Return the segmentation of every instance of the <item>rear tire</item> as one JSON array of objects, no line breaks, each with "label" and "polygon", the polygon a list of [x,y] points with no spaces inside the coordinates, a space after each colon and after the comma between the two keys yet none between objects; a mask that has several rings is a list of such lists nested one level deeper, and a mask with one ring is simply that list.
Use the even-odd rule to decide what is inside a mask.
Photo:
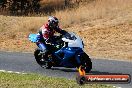
[{"label": "rear tire", "polygon": [[38,64],[43,68],[49,69],[53,66],[50,65],[50,63],[46,62],[44,58],[43,57],[44,55],[39,53],[42,52],[38,49],[37,48],[34,52],[35,59]]}]

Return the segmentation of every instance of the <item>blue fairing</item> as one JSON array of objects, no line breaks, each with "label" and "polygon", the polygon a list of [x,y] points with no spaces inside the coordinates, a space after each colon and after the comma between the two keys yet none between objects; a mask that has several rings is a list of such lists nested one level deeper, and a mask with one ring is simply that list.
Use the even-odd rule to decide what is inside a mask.
[{"label": "blue fairing", "polygon": [[[84,51],[80,48],[67,47],[66,49],[65,47],[61,49],[56,52],[55,51],[55,56],[57,56],[60,60],[61,58],[61,62],[60,65],[62,65],[66,67],[73,67],[74,65],[68,61],[73,57],[75,57],[75,58],[78,64],[82,63],[80,61],[80,59],[77,54],[81,53],[82,52]],[[63,60],[62,57],[59,57],[60,52],[61,53],[65,53],[64,54]]]},{"label": "blue fairing", "polygon": [[37,36],[37,34],[30,34],[28,39],[32,42],[34,42],[34,43],[38,41]]}]

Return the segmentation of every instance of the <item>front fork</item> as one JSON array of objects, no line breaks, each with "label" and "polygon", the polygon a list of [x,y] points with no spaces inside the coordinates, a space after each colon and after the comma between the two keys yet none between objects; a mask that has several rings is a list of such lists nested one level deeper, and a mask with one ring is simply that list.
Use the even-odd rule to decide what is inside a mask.
[{"label": "front fork", "polygon": [[80,59],[80,54],[76,55],[75,58],[77,63],[77,67],[79,67],[81,64],[81,59],[80,61],[81,57]]},{"label": "front fork", "polygon": [[85,52],[82,51],[78,53],[77,53],[75,57],[77,63],[77,67],[81,66],[82,64],[81,55]]}]

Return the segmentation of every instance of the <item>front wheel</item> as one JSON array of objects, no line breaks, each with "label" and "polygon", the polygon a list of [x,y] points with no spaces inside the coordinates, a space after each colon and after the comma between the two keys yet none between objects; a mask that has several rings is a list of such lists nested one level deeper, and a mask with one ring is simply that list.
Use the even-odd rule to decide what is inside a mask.
[{"label": "front wheel", "polygon": [[80,56],[81,58],[80,57],[81,61],[81,65],[84,69],[86,73],[90,72],[92,68],[92,64],[91,60],[87,54],[85,53],[84,53]]},{"label": "front wheel", "polygon": [[42,54],[40,50],[38,49],[37,48],[34,52],[35,59],[38,64],[43,68],[50,69],[52,66],[50,63],[45,60],[46,59],[46,55]]}]

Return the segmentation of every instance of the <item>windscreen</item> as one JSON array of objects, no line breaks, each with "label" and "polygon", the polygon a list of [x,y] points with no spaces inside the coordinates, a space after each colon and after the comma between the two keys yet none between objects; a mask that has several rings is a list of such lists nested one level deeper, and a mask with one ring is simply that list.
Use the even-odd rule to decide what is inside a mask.
[{"label": "windscreen", "polygon": [[67,38],[63,41],[68,42],[68,47],[79,47],[83,49],[84,47],[84,45],[82,39],[74,33],[72,32],[65,34],[64,38]]}]

